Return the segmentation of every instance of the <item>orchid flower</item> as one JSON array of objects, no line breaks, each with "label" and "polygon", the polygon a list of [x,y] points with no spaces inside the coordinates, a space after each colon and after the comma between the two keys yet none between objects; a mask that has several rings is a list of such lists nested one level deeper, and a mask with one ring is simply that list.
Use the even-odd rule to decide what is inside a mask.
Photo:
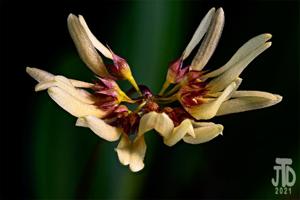
[{"label": "orchid flower", "polygon": [[[224,23],[224,13],[222,8],[217,9],[213,8],[203,18],[187,46],[179,58],[169,66],[165,82],[159,94],[155,96],[148,87],[136,83],[126,60],[117,55],[109,48],[103,45],[91,32],[82,16],[77,17],[71,13],[68,18],[68,28],[80,56],[83,61],[97,77],[95,81],[91,83],[70,79],[60,75],[54,75],[40,69],[27,67],[26,72],[39,83],[35,86],[35,91],[47,90],[50,97],[65,110],[77,118],[76,126],[89,128],[97,135],[103,139],[111,142],[120,140],[115,150],[122,165],[129,165],[130,171],[137,172],[144,168],[144,160],[146,149],[145,133],[153,129],[162,136],[164,144],[172,146],[182,140],[190,144],[198,144],[207,142],[223,133],[223,125],[207,121],[214,117],[223,115],[268,107],[278,103],[283,99],[279,95],[258,91],[239,91],[238,88],[242,81],[240,75],[252,60],[271,46],[271,34],[261,34],[251,39],[241,47],[237,51],[226,64],[214,71],[203,70],[215,50],[221,35]],[[121,79],[129,80],[133,87],[127,94],[121,90],[117,82]],[[186,59],[190,55],[202,39],[201,45],[189,66],[184,63]],[[106,65],[98,52],[103,56],[113,61],[113,65]],[[133,103],[137,107],[131,111],[127,106]],[[179,104],[171,104],[176,101]]]}]

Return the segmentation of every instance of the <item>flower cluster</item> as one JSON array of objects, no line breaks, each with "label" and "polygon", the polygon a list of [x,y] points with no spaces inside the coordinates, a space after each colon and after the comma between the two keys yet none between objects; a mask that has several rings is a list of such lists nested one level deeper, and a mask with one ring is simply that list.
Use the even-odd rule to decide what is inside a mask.
[{"label": "flower cluster", "polygon": [[[116,141],[120,139],[119,143],[115,150],[121,163],[129,166],[131,170],[135,172],[143,169],[146,150],[146,145],[144,137],[145,133],[153,129],[161,135],[165,144],[171,147],[182,140],[187,143],[194,144],[200,144],[211,140],[222,133],[224,126],[206,121],[217,116],[267,107],[279,103],[283,97],[274,94],[258,91],[241,91],[237,90],[242,81],[240,75],[249,63],[261,53],[271,46],[271,34],[261,34],[251,39],[241,47],[237,51],[226,64],[214,71],[203,70],[216,48],[224,25],[224,13],[222,8],[216,9],[212,8],[204,17],[179,59],[170,64],[165,81],[158,95],[154,95],[148,87],[137,84],[126,60],[117,55],[110,49],[97,40],[88,27],[83,17],[70,14],[68,18],[68,29],[80,56],[83,61],[97,77],[93,83],[84,82],[49,73],[40,69],[27,67],[26,72],[39,82],[35,87],[35,91],[47,90],[50,97],[65,110],[77,118],[76,126],[86,127],[91,129],[98,136],[108,141]],[[121,79],[128,80],[133,87],[126,93],[119,87],[117,81]],[[201,41],[199,49],[189,66],[183,63]],[[112,60],[112,64],[108,65],[103,62],[102,58],[98,52],[108,59]],[[137,105],[131,111],[127,106],[131,104]]]}]

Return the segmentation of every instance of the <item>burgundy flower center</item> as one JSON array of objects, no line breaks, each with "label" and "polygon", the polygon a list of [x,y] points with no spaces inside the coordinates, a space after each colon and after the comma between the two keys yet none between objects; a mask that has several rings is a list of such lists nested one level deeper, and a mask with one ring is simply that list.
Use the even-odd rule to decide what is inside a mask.
[{"label": "burgundy flower center", "polygon": [[203,102],[203,97],[207,92],[206,84],[205,82],[201,82],[197,80],[196,80],[183,87],[180,89],[181,99],[182,103],[187,107],[191,107],[202,104]]}]

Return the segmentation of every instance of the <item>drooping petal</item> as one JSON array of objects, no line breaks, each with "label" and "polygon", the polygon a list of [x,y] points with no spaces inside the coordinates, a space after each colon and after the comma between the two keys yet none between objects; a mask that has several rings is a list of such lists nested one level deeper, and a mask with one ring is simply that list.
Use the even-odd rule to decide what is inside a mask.
[{"label": "drooping petal", "polygon": [[83,95],[82,92],[81,92],[73,86],[71,81],[65,77],[63,76],[55,76],[49,81],[45,81],[41,82],[35,86],[35,91],[38,91],[45,90],[51,87],[58,87],[60,88],[71,95],[75,98],[84,103],[89,104],[93,104],[96,102],[90,97],[92,96]]},{"label": "drooping petal", "polygon": [[236,52],[226,64],[220,68],[202,76],[203,79],[205,79],[218,76],[223,73],[235,64],[241,61],[266,42],[272,38],[272,35],[267,33],[268,34],[262,34],[255,37],[251,39],[239,48]]},{"label": "drooping petal", "polygon": [[194,130],[193,126],[190,119],[184,119],[186,120],[182,121],[180,125],[174,128],[172,132],[169,136],[164,138],[164,143],[169,146],[173,146],[174,145],[182,139],[186,134],[193,136],[191,137],[195,137]]},{"label": "drooping petal", "polygon": [[121,134],[121,130],[106,123],[102,120],[94,116],[90,115],[86,116],[85,116],[78,119],[76,123],[76,126],[87,127],[91,129],[95,134],[104,139],[111,142],[114,141],[118,140]]},{"label": "drooping petal", "polygon": [[194,34],[193,35],[193,36],[186,48],[183,54],[183,60],[186,59],[201,40],[206,32],[210,24],[214,14],[215,14],[215,7],[211,8],[205,16],[201,21]]},{"label": "drooping petal", "polygon": [[93,34],[90,30],[83,16],[79,15],[79,20],[81,24],[86,32],[88,36],[88,37],[96,49],[97,49],[106,57],[110,59],[112,59],[113,58],[111,53],[108,48],[105,47]]},{"label": "drooping petal", "polygon": [[131,148],[131,142],[129,138],[126,134],[122,134],[121,140],[120,141],[117,147],[115,150],[117,153],[118,157],[120,161],[123,165],[128,165],[130,164]]},{"label": "drooping petal", "polygon": [[138,138],[133,142],[131,150],[131,154],[129,168],[130,166],[131,171],[136,172],[137,172],[144,168],[144,163],[143,161],[145,156],[146,150],[146,144],[144,138],[144,136],[142,136]]},{"label": "drooping petal", "polygon": [[195,119],[199,120],[206,119],[210,119],[215,116],[219,108],[223,102],[227,99],[228,99],[232,92],[233,91],[235,90],[237,85],[236,82],[232,82],[222,93],[218,98],[213,99],[198,105],[190,107],[185,107],[184,103],[183,106],[188,113],[192,115]]},{"label": "drooping petal", "polygon": [[146,142],[145,144],[144,136],[138,137],[135,141],[131,142],[127,135],[123,134],[120,142],[115,150],[116,150],[118,157],[120,161],[123,165],[129,165],[130,170],[134,172],[135,172],[139,171],[144,168],[144,163],[143,161],[145,156],[146,150]]},{"label": "drooping petal", "polygon": [[38,82],[49,81],[53,79],[54,75],[46,71],[36,68],[26,67],[26,72],[33,78],[37,81],[38,81]]},{"label": "drooping petal", "polygon": [[69,93],[58,87],[52,87],[48,89],[48,93],[51,98],[60,106],[65,110],[71,114],[76,117],[81,117],[89,115],[92,115],[100,118],[105,116],[107,113],[97,108],[96,106],[84,103],[71,95]]},{"label": "drooping petal", "polygon": [[213,139],[219,135],[222,134],[223,128],[223,126],[219,124],[215,124],[211,123],[213,124],[207,124],[207,126],[199,127],[194,129],[195,137],[189,136],[191,135],[186,135],[183,139],[186,143],[193,144],[199,144],[207,142]]},{"label": "drooping petal", "polygon": [[106,77],[110,74],[107,71],[102,59],[99,55],[94,47],[82,25],[79,20],[75,15],[71,14],[68,17],[68,28],[71,36],[74,42],[78,52],[81,58],[90,69],[96,74],[102,77]]},{"label": "drooping petal", "polygon": [[191,69],[196,70],[202,70],[203,68],[207,63],[214,52],[216,48],[220,38],[223,29],[225,17],[224,16],[224,12],[222,8],[219,8],[216,12],[209,27],[208,31],[196,55],[193,60],[191,65]]},{"label": "drooping petal", "polygon": [[230,99],[222,103],[217,113],[217,116],[247,111],[257,109],[268,107],[274,105],[278,103],[283,99],[280,95],[272,94],[267,92],[255,91],[237,91],[232,94],[232,99]]},{"label": "drooping petal", "polygon": [[174,127],[173,121],[169,118],[167,114],[163,113],[158,113],[153,111],[143,115],[143,116],[140,121],[140,123],[138,131],[138,136],[136,137],[140,137],[141,136],[148,131],[154,129],[164,137],[168,137],[169,135],[172,131]]},{"label": "drooping petal", "polygon": [[247,56],[243,59],[236,63],[232,66],[229,69],[219,76],[210,81],[208,85],[213,92],[221,91],[231,82],[238,77],[239,77],[242,72],[253,59],[254,59],[260,54],[271,46],[271,42],[268,42],[263,44],[254,50]]}]

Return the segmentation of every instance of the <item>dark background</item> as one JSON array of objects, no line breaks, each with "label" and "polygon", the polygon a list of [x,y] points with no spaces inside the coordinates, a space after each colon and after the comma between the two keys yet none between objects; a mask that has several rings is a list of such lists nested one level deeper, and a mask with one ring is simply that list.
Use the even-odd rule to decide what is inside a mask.
[{"label": "dark background", "polygon": [[[299,1],[293,1],[90,1],[50,1],[1,1],[1,79],[2,83],[1,92],[2,117],[1,144],[4,154],[1,158],[1,180],[5,186],[1,188],[1,196],[8,198],[16,197],[31,198],[101,198],[105,199],[130,198],[229,198],[282,199],[299,197],[300,162],[299,141]],[[69,13],[82,14],[86,19],[91,29],[104,43],[108,43],[116,52],[127,59],[138,82],[149,85],[156,93],[163,81],[168,63],[179,56],[205,13],[213,6],[218,7],[222,6],[225,12],[225,26],[220,43],[208,66],[217,67],[225,63],[242,44],[252,37],[265,32],[273,33],[272,47],[257,58],[242,74],[243,82],[241,88],[266,91],[283,95],[283,101],[274,107],[245,113],[215,118],[212,122],[224,124],[224,137],[219,137],[208,143],[200,145],[189,145],[182,142],[171,148],[164,146],[158,134],[147,134],[147,151],[144,170],[135,174],[119,163],[113,149],[118,143],[109,143],[100,139],[89,130],[80,128],[74,126],[75,120],[50,100],[46,93],[35,93],[33,90],[35,83],[25,72],[25,66],[38,67],[56,74],[88,81],[92,79],[92,75],[80,60],[67,30],[66,20]],[[299,178],[292,188],[292,195],[275,195],[271,179],[275,174],[273,168],[277,157],[293,158],[292,166]]]}]

